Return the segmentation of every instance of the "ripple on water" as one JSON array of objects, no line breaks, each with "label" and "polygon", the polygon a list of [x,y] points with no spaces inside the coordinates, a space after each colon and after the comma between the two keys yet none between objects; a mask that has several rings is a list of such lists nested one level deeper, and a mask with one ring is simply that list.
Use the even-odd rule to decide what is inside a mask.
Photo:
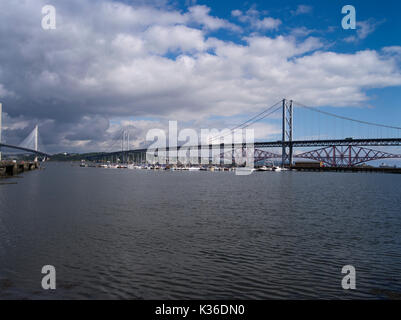
[{"label": "ripple on water", "polygon": [[[85,169],[49,163],[48,169],[37,175],[25,175],[24,183],[1,189],[2,197],[11,200],[0,204],[0,297],[5,298],[148,299],[250,299],[323,298],[327,299],[370,298],[398,299],[401,291],[401,282],[397,279],[401,273],[401,250],[400,179],[391,175],[336,174],[287,172],[282,174],[265,173],[255,174],[243,179],[232,174],[220,174],[156,173],[152,172]],[[37,290],[39,271],[44,264],[53,264],[57,267],[58,289],[52,296]],[[358,273],[358,291],[346,294],[341,287],[341,267],[347,264],[354,264]],[[27,193],[29,204],[17,200],[17,192]],[[12,233],[4,226],[12,226]]]}]

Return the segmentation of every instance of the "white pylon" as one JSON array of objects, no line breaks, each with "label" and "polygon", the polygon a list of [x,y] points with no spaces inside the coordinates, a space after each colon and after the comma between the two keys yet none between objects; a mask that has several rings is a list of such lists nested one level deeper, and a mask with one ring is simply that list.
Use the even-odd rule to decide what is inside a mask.
[{"label": "white pylon", "polygon": [[[34,131],[34,150],[37,151],[38,151],[38,125],[36,125]],[[38,157],[36,156],[34,160],[36,162],[38,162]]]},{"label": "white pylon", "polygon": [[37,151],[38,151],[38,125],[36,125],[34,131],[34,150]]}]

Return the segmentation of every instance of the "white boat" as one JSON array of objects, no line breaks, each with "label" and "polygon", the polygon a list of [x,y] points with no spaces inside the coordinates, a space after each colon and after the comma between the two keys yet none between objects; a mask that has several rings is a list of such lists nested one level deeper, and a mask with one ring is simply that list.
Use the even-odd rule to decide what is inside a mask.
[{"label": "white boat", "polygon": [[289,171],[289,169],[280,167],[273,167],[273,171],[280,172],[285,171]]},{"label": "white boat", "polygon": [[270,171],[274,170],[270,167],[263,166],[261,167],[256,171]]},{"label": "white boat", "polygon": [[255,171],[257,169],[250,167],[239,167],[235,169],[235,174],[238,175],[249,175]]},{"label": "white boat", "polygon": [[200,168],[198,167],[191,167],[187,170],[192,171],[200,171]]}]

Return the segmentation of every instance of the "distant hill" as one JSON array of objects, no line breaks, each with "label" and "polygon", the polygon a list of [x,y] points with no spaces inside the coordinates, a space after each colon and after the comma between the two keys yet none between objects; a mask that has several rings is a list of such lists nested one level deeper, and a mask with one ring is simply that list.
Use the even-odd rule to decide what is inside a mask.
[{"label": "distant hill", "polygon": [[50,161],[76,161],[87,160],[91,160],[94,158],[99,157],[104,153],[87,153],[83,154],[75,153],[68,154],[64,153],[59,153],[61,154],[56,154],[51,156],[50,159]]}]

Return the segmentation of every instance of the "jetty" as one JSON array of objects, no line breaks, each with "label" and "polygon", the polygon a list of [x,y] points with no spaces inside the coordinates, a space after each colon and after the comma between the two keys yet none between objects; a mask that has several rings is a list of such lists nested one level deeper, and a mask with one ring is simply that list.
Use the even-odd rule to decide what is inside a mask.
[{"label": "jetty", "polygon": [[27,171],[35,170],[39,168],[40,167],[39,162],[35,161],[0,161],[0,178],[7,177],[11,177]]}]

